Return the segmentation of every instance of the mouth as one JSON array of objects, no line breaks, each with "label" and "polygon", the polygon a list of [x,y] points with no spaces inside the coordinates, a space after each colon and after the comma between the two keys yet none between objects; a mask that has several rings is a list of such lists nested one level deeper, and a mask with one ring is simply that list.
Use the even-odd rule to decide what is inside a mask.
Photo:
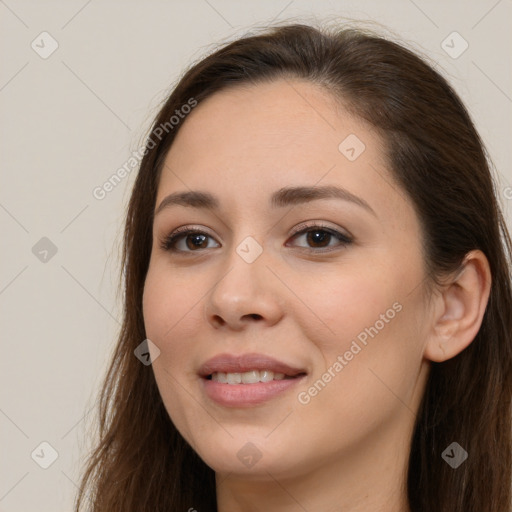
[{"label": "mouth", "polygon": [[261,404],[289,390],[306,377],[307,373],[305,369],[294,367],[270,357],[258,354],[247,354],[239,356],[235,356],[228,354],[222,354],[211,359],[204,364],[199,371],[205,395],[211,400],[222,406],[240,408],[253,406]]},{"label": "mouth", "polygon": [[255,384],[261,382],[267,382],[294,379],[306,375],[305,371],[291,376],[281,372],[275,372],[271,370],[255,370],[257,369],[244,372],[232,372],[228,373],[222,372],[215,372],[207,376],[205,379],[230,385],[243,384]]}]

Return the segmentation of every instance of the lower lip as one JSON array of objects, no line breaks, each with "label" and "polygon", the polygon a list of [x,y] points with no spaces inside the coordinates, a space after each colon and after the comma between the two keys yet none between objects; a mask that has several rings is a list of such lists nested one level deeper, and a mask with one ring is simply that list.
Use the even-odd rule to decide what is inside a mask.
[{"label": "lower lip", "polygon": [[227,407],[249,407],[263,403],[297,385],[305,376],[303,376],[290,379],[274,380],[267,382],[260,382],[252,384],[228,384],[202,378],[206,395],[212,400],[221,405]]}]

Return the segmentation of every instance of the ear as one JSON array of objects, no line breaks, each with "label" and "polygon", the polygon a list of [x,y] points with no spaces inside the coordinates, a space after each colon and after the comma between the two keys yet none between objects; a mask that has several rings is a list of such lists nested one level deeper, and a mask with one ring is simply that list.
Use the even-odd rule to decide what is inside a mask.
[{"label": "ear", "polygon": [[476,336],[480,328],[489,297],[491,285],[491,274],[488,260],[482,251],[475,250],[468,253],[464,259],[461,269],[456,276],[443,285],[440,294],[433,298],[434,302],[431,332],[425,346],[424,357],[435,362],[441,362],[451,359],[467,348]]}]

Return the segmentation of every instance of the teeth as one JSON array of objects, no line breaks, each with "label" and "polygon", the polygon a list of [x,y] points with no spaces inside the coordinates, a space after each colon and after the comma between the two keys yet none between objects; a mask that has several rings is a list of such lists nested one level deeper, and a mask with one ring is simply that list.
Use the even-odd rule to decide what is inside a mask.
[{"label": "teeth", "polygon": [[260,372],[256,370],[253,371],[245,372],[241,374],[241,379],[242,383],[246,384],[250,384],[259,382],[260,380]]},{"label": "teeth", "polygon": [[[216,380],[219,382],[223,383],[227,383],[227,374],[225,373],[220,372],[212,375],[212,380]],[[217,378],[214,378],[215,377]]]},{"label": "teeth", "polygon": [[257,373],[261,374],[260,375],[260,381],[263,382],[267,382],[273,380],[275,376],[274,373],[274,372],[268,370],[264,370]]},{"label": "teeth", "polygon": [[227,378],[227,383],[230,384],[240,384],[242,381],[242,374],[240,373],[228,373],[226,374]]},{"label": "teeth", "polygon": [[241,373],[229,373],[217,372],[212,374],[212,380],[222,383],[233,384],[251,384],[261,382],[268,382],[274,380],[282,380],[286,377],[284,373],[279,373],[268,370],[253,370]]}]

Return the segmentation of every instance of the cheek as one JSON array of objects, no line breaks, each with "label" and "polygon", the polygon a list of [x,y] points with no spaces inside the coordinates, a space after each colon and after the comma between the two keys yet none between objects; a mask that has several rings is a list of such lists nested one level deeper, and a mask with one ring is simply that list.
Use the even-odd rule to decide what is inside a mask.
[{"label": "cheek", "polygon": [[316,340],[322,349],[328,351],[331,357],[333,351],[339,353],[347,349],[352,339],[379,320],[381,315],[387,312],[389,317],[394,316],[393,304],[400,298],[400,291],[396,285],[375,267],[362,272],[351,267],[349,271],[343,272],[338,268],[334,268],[328,273],[323,273],[321,279],[314,277],[302,282],[302,289],[298,294],[307,298],[307,305],[310,312],[300,320],[303,328],[311,340]]},{"label": "cheek", "polygon": [[150,266],[144,286],[143,303],[143,313],[147,337],[158,345],[161,350],[165,350],[179,331],[181,338],[186,337],[189,329],[198,325],[197,316],[201,314],[201,291],[189,281],[182,283],[177,275],[156,265]]},{"label": "cheek", "polygon": [[[379,377],[392,389],[407,392],[414,380],[421,361],[422,349],[422,336],[419,327],[424,304],[418,290],[412,294],[410,282],[415,282],[413,278],[420,275],[420,269],[401,265],[401,271],[383,263],[379,266],[374,264],[359,268],[350,267],[351,272],[341,273],[338,269],[330,274],[325,274],[320,281],[312,279],[307,281],[301,293],[310,298],[308,305],[315,315],[309,314],[301,320],[303,330],[316,346],[318,359],[321,363],[320,373],[329,369],[337,376],[344,376],[332,380],[337,382],[330,387],[332,392],[339,395],[340,385],[345,391],[349,390],[363,402],[372,401],[375,396],[383,397],[377,392],[383,388],[384,396],[388,392]],[[341,355],[342,363],[333,368]]]},{"label": "cheek", "polygon": [[325,338],[317,337],[316,342],[322,359],[314,375],[308,382],[308,388],[302,389],[301,402],[311,399],[310,404],[304,407],[304,411],[324,418],[324,422],[332,427],[323,426],[323,431],[333,433],[330,439],[334,446],[338,442],[336,438],[341,418],[344,431],[348,437],[370,432],[379,425],[408,413],[406,404],[411,404],[416,387],[416,381],[421,362],[420,342],[412,335],[415,312],[411,303],[383,298],[381,308],[375,303],[372,308],[361,302],[359,310],[355,308],[339,314],[334,329],[337,335],[331,337],[328,343]]},{"label": "cheek", "polygon": [[182,435],[191,442],[191,433],[194,429],[190,422],[190,396],[187,391],[186,378],[183,374],[184,369],[189,367],[190,359],[190,339],[197,338],[193,331],[194,327],[200,325],[200,319],[193,317],[201,313],[198,301],[198,292],[194,292],[194,286],[179,287],[176,282],[176,277],[156,265],[150,266],[145,283],[143,297],[143,313],[147,338],[157,345],[160,351],[159,357],[153,362],[152,367],[157,385],[165,407],[171,419]]}]

